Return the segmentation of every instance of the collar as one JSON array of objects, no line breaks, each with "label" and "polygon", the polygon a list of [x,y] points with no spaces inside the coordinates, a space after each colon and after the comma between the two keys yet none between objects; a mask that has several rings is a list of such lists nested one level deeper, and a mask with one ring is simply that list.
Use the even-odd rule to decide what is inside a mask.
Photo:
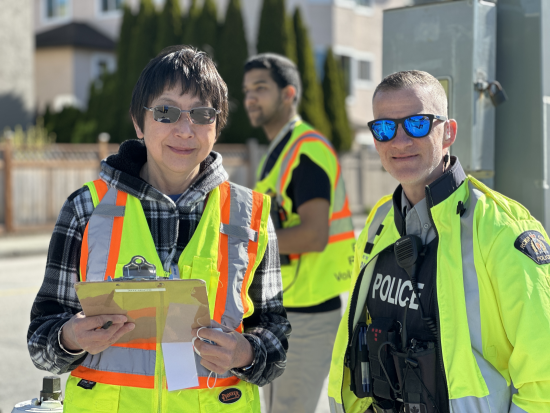
[{"label": "collar", "polygon": [[[449,196],[453,194],[466,178],[466,175],[457,157],[452,155],[450,158],[450,168],[445,171],[440,177],[430,184],[426,186],[426,194],[429,194],[430,200],[426,207],[430,208],[446,200]],[[405,235],[405,216],[403,207],[407,207],[407,204],[403,205],[402,198],[404,196],[402,187],[400,184],[396,189],[393,195],[394,216],[394,220],[397,230],[401,235]]]},{"label": "collar", "polygon": [[279,132],[273,140],[274,141],[271,141],[267,152],[268,156],[273,150],[287,134],[289,131],[293,130],[297,122],[301,121],[301,119],[300,115],[296,115],[286,123]]}]

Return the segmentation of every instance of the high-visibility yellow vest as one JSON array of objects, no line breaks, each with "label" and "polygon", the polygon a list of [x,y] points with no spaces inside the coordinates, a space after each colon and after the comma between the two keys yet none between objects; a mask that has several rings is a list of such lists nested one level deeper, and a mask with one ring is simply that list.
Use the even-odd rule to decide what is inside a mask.
[{"label": "high-visibility yellow vest", "polygon": [[[242,333],[242,320],[253,313],[254,307],[248,293],[256,269],[263,258],[268,242],[267,227],[270,205],[269,197],[234,184],[226,182],[211,191],[198,227],[181,255],[177,266],[166,272],[158,255],[139,199],[107,186],[101,179],[86,184],[90,190],[95,209],[86,227],[82,244],[80,267],[80,281],[99,281],[122,276],[122,268],[138,254],[157,268],[157,275],[204,280],[207,286],[211,319]],[[208,380],[210,372],[201,365],[199,356],[195,356],[200,385],[195,388],[168,392],[159,337],[152,336],[150,340],[115,344],[97,355],[88,355],[82,364],[72,371],[67,383],[64,412],[114,412],[125,413],[148,412],[260,412],[258,386],[240,380],[230,372]],[[157,325],[164,325],[153,309],[135,317],[155,317]],[[77,385],[83,379],[97,383],[92,390],[87,390]],[[221,400],[228,392],[232,392],[234,403],[226,404]],[[162,329],[157,329],[157,335],[162,335]]]},{"label": "high-visibility yellow vest", "polygon": [[[329,142],[309,125],[302,121],[297,121],[291,136],[273,167],[266,177],[256,184],[255,190],[275,197],[285,211],[287,219],[283,224],[283,229],[300,225],[300,216],[292,210],[292,201],[285,192],[291,181],[293,170],[299,165],[300,155],[306,155],[327,173],[331,185],[331,199],[328,219],[330,223],[328,246],[321,252],[312,252],[290,255],[290,265],[281,266],[284,305],[288,307],[304,307],[317,305],[337,296],[341,293],[348,290],[351,277],[355,239],[347,195],[337,156]],[[259,175],[265,161],[264,157],[258,171]]]},{"label": "high-visibility yellow vest", "polygon": [[[536,230],[549,242],[544,228],[524,207],[496,192],[469,176],[449,197],[429,209],[438,234],[436,286],[441,357],[444,368],[449,399],[449,411],[456,413],[508,412],[513,413],[550,411],[550,357],[547,344],[550,340],[550,264],[540,265],[514,248],[514,242],[523,234]],[[332,357],[328,390],[331,413],[364,413],[371,403],[371,398],[358,399],[350,389],[350,370],[345,364],[345,355],[349,345],[350,333],[358,322],[365,304],[378,254],[401,237],[394,222],[394,210],[391,195],[381,199],[371,212],[357,243],[352,284],[347,308],[338,330]],[[456,211],[460,201],[466,208],[463,214]]]}]

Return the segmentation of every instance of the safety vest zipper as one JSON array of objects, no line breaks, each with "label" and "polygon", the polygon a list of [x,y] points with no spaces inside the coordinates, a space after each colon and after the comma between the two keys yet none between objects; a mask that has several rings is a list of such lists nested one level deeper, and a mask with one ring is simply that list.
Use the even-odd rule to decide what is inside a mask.
[{"label": "safety vest zipper", "polygon": [[[437,354],[439,358],[440,362],[440,366],[443,374],[444,386],[446,394],[446,398],[447,402],[449,401],[448,386],[444,365],[441,342],[441,335],[440,320],[438,303],[437,296],[437,265],[436,268],[436,275],[434,279],[434,286],[435,294],[433,294],[435,313],[436,313],[437,335]],[[429,186],[426,186],[425,191],[429,218],[437,238],[439,238],[439,234],[432,215],[431,209],[434,205],[433,200]],[[444,411],[445,413],[449,411],[448,402]]]}]

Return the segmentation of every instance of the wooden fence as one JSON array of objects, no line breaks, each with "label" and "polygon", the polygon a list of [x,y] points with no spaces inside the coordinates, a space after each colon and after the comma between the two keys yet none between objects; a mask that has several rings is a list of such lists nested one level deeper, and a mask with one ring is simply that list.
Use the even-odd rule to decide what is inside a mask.
[{"label": "wooden fence", "polygon": [[[97,144],[55,144],[37,148],[14,147],[9,139],[0,145],[0,233],[46,230],[53,228],[59,212],[67,197],[86,182],[97,178],[100,160],[118,151],[118,145],[101,142]],[[392,192],[396,185],[396,181],[382,169],[377,153],[372,147],[364,147],[360,150],[341,155],[342,172],[349,196],[351,210],[355,213],[364,213],[366,209],[373,206],[381,196]],[[224,166],[233,182],[251,187],[255,184],[255,172],[260,159],[267,149],[266,145],[259,145],[256,140],[251,140],[246,144],[223,144],[215,145],[214,150],[222,154]]]}]

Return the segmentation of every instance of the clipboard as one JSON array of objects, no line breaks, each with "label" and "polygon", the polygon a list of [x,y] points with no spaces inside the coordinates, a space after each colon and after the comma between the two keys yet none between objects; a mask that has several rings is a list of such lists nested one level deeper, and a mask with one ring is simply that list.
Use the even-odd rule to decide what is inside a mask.
[{"label": "clipboard", "polygon": [[116,344],[130,345],[134,344],[149,345],[158,351],[162,350],[168,390],[178,390],[198,386],[198,376],[192,344],[191,329],[211,326],[210,313],[205,280],[196,279],[188,280],[158,278],[147,280],[116,281],[82,282],[75,283],[75,289],[85,315],[92,316],[114,314],[127,316],[129,322],[135,323],[135,328],[120,338]]}]

